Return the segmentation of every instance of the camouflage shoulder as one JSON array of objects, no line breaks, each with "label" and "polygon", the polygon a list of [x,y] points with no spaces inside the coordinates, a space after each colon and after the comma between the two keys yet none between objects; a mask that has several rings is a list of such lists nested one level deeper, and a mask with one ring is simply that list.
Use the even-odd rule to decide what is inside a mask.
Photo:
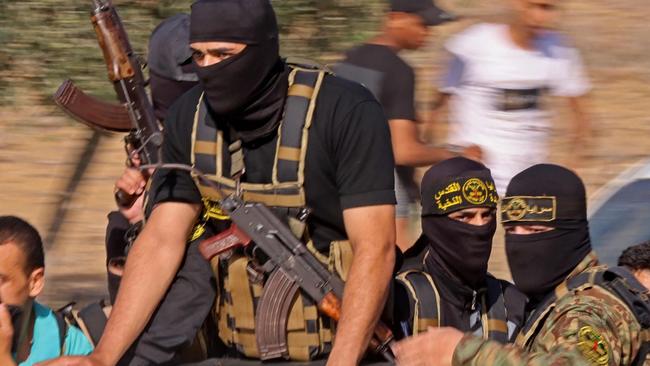
[{"label": "camouflage shoulder", "polygon": [[576,350],[564,349],[559,348],[553,351],[532,353],[525,350],[512,344],[504,345],[494,341],[485,340],[471,335],[466,335],[457,346],[453,356],[452,366],[476,366],[483,365],[506,366],[584,366],[591,365]]},{"label": "camouflage shoulder", "polygon": [[558,347],[569,349],[577,349],[585,360],[594,365],[615,365],[630,364],[637,353],[640,346],[639,335],[641,328],[631,311],[614,295],[602,288],[596,286],[581,291],[574,295],[566,295],[558,300],[556,306],[542,326],[532,345],[533,350],[548,350]]}]

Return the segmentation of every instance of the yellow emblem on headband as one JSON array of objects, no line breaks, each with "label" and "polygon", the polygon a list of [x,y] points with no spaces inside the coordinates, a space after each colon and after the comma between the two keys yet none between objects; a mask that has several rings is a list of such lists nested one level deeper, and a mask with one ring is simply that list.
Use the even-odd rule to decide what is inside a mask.
[{"label": "yellow emblem on headband", "polygon": [[515,198],[508,202],[510,203],[503,209],[509,220],[517,221],[521,219],[527,214],[528,206],[525,200],[521,198]]},{"label": "yellow emblem on headband", "polygon": [[546,221],[544,222],[554,221],[556,217],[556,198],[552,196],[513,196],[511,197],[505,197],[502,202],[501,212],[502,216],[502,222],[523,221]]},{"label": "yellow emblem on headband", "polygon": [[486,202],[488,197],[488,190],[484,182],[477,178],[471,178],[465,182],[462,188],[462,192],[464,197],[469,203],[477,205],[482,204]]}]

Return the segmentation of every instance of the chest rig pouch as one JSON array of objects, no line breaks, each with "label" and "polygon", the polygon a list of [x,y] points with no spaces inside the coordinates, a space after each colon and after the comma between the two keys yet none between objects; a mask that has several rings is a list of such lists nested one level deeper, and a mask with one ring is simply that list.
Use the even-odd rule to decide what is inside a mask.
[{"label": "chest rig pouch", "polygon": [[523,328],[516,341],[518,345],[529,348],[544,321],[556,306],[559,299],[570,294],[574,295],[593,287],[599,287],[609,292],[615,296],[629,308],[642,328],[640,336],[641,345],[636,356],[631,364],[641,366],[650,361],[650,292],[640,283],[636,279],[630,271],[621,267],[607,268],[603,266],[596,266],[569,279],[557,287],[553,294],[547,297],[538,307],[527,322],[526,327]]},{"label": "chest rig pouch", "polygon": [[[424,263],[429,249],[425,249],[416,257],[407,259],[396,277],[396,281],[405,288],[408,296],[409,306],[413,314],[409,326],[413,336],[426,331],[428,327],[440,327],[441,299],[435,281],[431,275],[425,271]],[[503,291],[500,281],[488,275],[487,280],[487,291],[480,296],[481,308],[481,321],[484,339],[496,340],[501,343],[507,343],[514,338],[509,332],[507,322],[506,302],[504,298]]]},{"label": "chest rig pouch", "polygon": [[[344,281],[353,255],[348,242],[332,242],[328,255],[317,252],[309,238],[304,221],[305,206],[304,175],[309,131],[313,117],[319,90],[327,72],[316,68],[290,65],[289,85],[283,118],[278,129],[278,136],[271,182],[263,184],[241,183],[232,178],[243,165],[243,151],[237,143],[227,146],[222,133],[211,119],[202,96],[195,112],[192,143],[192,164],[201,171],[227,195],[239,191],[244,201],[264,203],[281,219],[287,222],[293,233],[304,242],[312,253],[332,271],[336,271]],[[242,251],[235,251],[226,256],[216,257],[210,262],[219,285],[218,297],[215,303],[214,316],[220,340],[240,356],[267,360],[277,358],[305,361],[317,358],[329,352],[331,348],[333,326],[329,319],[321,316],[312,300],[300,292],[290,299],[284,299],[277,307],[285,310],[260,305],[269,303],[265,296],[273,297],[273,281],[259,269],[257,261]],[[193,177],[204,201],[204,220],[228,220],[218,209],[219,192],[202,183],[197,177]],[[266,338],[259,329],[265,326],[263,319],[275,318],[286,325],[286,332],[276,340]],[[268,352],[269,344],[280,345],[281,352]],[[230,172],[224,162],[225,154],[230,154]],[[200,224],[195,231],[195,237],[203,233]],[[279,315],[267,312],[284,313]]]}]

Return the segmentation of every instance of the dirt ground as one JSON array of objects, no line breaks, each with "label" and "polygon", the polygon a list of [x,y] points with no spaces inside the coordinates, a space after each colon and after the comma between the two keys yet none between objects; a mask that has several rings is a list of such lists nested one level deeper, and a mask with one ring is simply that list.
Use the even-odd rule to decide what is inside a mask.
[{"label": "dirt ground", "polygon": [[[56,307],[70,301],[85,302],[105,295],[104,260],[104,238],[107,213],[115,207],[112,198],[113,182],[122,170],[124,158],[120,135],[97,135],[87,127],[72,121],[55,108],[25,90],[16,99],[14,104],[0,108],[0,213],[17,215],[33,222],[47,240],[47,286],[41,300]],[[564,137],[567,123],[566,112],[559,101],[553,103],[559,112],[553,145],[553,161],[573,165],[587,184],[589,195],[593,195],[601,186],[640,159],[650,156],[650,115],[647,111],[650,94],[650,27],[647,22],[649,12],[646,0],[574,0],[566,3],[563,25],[583,54],[593,85],[589,105],[594,130],[582,157],[568,156],[569,147]],[[502,9],[493,2],[461,1],[463,13],[469,15],[465,20],[436,29],[430,44],[425,50],[407,55],[419,76],[418,98],[423,117],[427,117],[426,106],[432,99],[434,86],[444,61],[439,48],[443,39],[478,19],[494,18]],[[88,167],[75,188],[69,184],[80,158],[91,155]],[[507,275],[501,247],[496,247],[492,266],[493,272]],[[445,121],[435,121],[434,143],[444,142]],[[88,141],[96,141],[94,154],[87,151]]]}]

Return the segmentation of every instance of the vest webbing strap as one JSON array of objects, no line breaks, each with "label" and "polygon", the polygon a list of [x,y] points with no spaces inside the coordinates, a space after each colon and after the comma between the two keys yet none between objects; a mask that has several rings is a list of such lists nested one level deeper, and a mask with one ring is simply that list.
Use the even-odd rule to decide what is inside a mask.
[{"label": "vest webbing strap", "polygon": [[[290,85],[284,112],[283,122],[279,129],[279,136],[273,178],[273,183],[286,182],[298,182],[301,186],[304,181],[302,174],[304,167],[304,157],[303,152],[306,152],[308,130],[311,125],[316,99],[315,93],[319,90],[324,74],[323,72],[310,72],[297,69],[293,69],[289,77]],[[293,151],[293,157],[289,152]]]},{"label": "vest webbing strap", "polygon": [[69,326],[66,321],[64,315],[58,312],[55,312],[55,320],[56,318],[59,334],[59,348],[61,356],[65,355],[65,351],[66,347],[65,341],[67,336],[68,326]]},{"label": "vest webbing strap", "polygon": [[[247,202],[259,202],[271,207],[302,207],[304,202],[304,194],[296,190],[286,189],[276,189],[276,190],[256,192],[257,191],[242,191],[242,199]],[[199,183],[198,186],[200,192],[203,197],[207,197],[214,200],[220,200],[219,195],[217,191],[212,188]],[[235,192],[235,188],[222,188],[222,191],[226,194],[231,194]]]},{"label": "vest webbing strap", "polygon": [[107,317],[104,311],[104,306],[103,302],[94,302],[79,311],[77,316],[83,323],[93,345],[96,346],[100,340],[107,322]]},{"label": "vest webbing strap", "polygon": [[[408,292],[410,306],[413,310],[413,317],[411,325],[413,335],[423,332],[430,326],[435,327],[440,324],[440,296],[433,278],[425,271],[410,269],[398,274],[396,280],[403,285]],[[509,337],[505,300],[500,282],[495,278],[487,277],[487,294],[481,300],[481,322],[484,338],[494,340],[503,343],[508,343]]]},{"label": "vest webbing strap", "polygon": [[497,279],[491,277],[487,277],[487,293],[483,300],[487,302],[483,304],[484,308],[483,312],[486,312],[487,321],[483,323],[484,334],[487,334],[487,338],[503,343],[507,343],[509,340],[509,333],[507,323],[506,305],[501,284]]},{"label": "vest webbing strap", "polygon": [[192,165],[200,170],[207,175],[222,176],[221,156],[223,153],[223,140],[209,114],[207,108],[207,103],[204,99],[204,94],[202,94],[199,100],[195,114],[192,137]]},{"label": "vest webbing strap", "polygon": [[423,271],[413,270],[408,270],[397,275],[396,280],[406,288],[409,293],[409,300],[410,306],[413,310],[413,317],[411,327],[413,336],[426,331],[428,326],[436,326],[440,323],[439,319],[440,313],[440,296],[432,278],[429,274]]},{"label": "vest webbing strap", "polygon": [[[305,207],[304,180],[304,172],[309,130],[312,122],[318,94],[326,71],[305,69],[293,66],[289,76],[289,89],[284,108],[284,114],[278,130],[278,137],[272,175],[272,182],[267,184],[255,184],[242,182],[243,200],[263,203],[269,206],[284,207]],[[192,165],[205,174],[227,194],[234,192],[237,183],[230,177],[230,161],[224,157],[230,156],[227,144],[224,140],[223,133],[217,127],[208,110],[207,103],[201,95],[195,112],[192,139]],[[202,196],[215,200],[223,199],[217,191],[201,183],[198,178],[194,177]]]}]

